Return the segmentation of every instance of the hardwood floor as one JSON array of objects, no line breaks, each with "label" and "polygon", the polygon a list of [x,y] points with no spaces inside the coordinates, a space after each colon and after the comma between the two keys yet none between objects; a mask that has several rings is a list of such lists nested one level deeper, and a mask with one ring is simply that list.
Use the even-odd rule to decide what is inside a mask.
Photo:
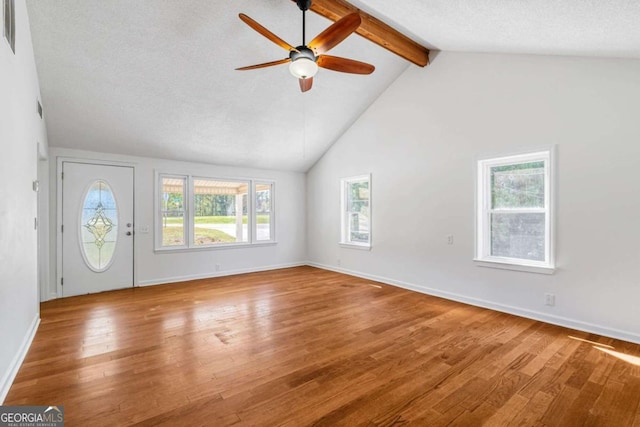
[{"label": "hardwood floor", "polygon": [[64,405],[66,426],[163,425],[288,425],[417,425],[426,426],[457,425],[640,426],[640,345],[619,341],[428,296],[361,279],[309,267],[289,269],[135,289],[56,300],[42,304],[42,322],[27,357],[4,404]]}]

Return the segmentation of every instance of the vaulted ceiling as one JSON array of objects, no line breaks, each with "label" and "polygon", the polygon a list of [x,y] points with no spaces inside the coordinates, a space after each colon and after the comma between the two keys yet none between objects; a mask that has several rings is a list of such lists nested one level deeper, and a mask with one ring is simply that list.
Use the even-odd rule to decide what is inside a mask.
[{"label": "vaulted ceiling", "polygon": [[[358,117],[411,64],[359,36],[352,35],[330,53],[374,64],[377,70],[369,76],[350,75],[320,69],[311,91],[302,94],[286,65],[244,72],[234,71],[237,67],[284,58],[288,53],[259,35],[237,18],[242,11],[294,46],[301,43],[301,13],[291,0],[27,0],[31,29],[49,136],[49,145],[122,154],[305,172]],[[381,0],[363,0],[350,2],[395,27],[429,48],[458,51],[626,57],[640,58],[640,2],[620,0],[539,0],[534,2],[522,0],[404,0],[400,2]],[[316,35],[332,22],[310,12],[307,16],[307,37]]]}]

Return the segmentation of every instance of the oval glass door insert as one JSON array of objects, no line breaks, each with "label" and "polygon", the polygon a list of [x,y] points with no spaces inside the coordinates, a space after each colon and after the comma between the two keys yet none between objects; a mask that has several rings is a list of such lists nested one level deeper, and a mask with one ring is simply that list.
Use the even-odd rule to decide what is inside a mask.
[{"label": "oval glass door insert", "polygon": [[82,255],[87,266],[93,271],[100,272],[107,270],[110,266],[114,256],[118,235],[118,214],[116,202],[111,188],[104,180],[97,180],[88,187],[82,206],[79,237]]}]

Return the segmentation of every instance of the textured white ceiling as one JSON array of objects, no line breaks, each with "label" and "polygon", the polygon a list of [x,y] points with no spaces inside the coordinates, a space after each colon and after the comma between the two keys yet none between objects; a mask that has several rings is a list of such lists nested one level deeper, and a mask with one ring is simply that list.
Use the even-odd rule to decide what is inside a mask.
[{"label": "textured white ceiling", "polygon": [[[408,65],[405,61],[354,34],[330,52],[334,55],[348,57],[374,64],[378,69],[370,76],[349,75],[320,69],[310,92],[301,93],[296,79],[290,75],[287,65],[249,71],[234,71],[237,67],[286,58],[288,53],[253,30],[238,18],[239,11],[247,14],[293,45],[301,44],[301,12],[290,0],[180,0],[29,0],[28,5],[35,53],[49,135],[50,145],[114,153],[305,172],[373,101]],[[307,39],[313,37],[333,22],[308,12],[307,19]]]},{"label": "textured white ceiling", "polygon": [[400,2],[383,0],[355,0],[363,10],[372,11],[378,16],[385,16],[398,27],[407,29],[427,46],[444,51],[489,52],[528,54],[538,54],[640,58],[640,1],[634,0],[404,0]]},{"label": "textured white ceiling", "polygon": [[[244,72],[233,71],[237,67],[284,58],[288,54],[237,19],[239,11],[247,14],[293,45],[301,44],[301,19],[299,9],[289,0],[27,0],[50,143],[54,146],[191,161],[301,171],[307,170],[393,80],[403,72],[408,63],[358,36],[353,35],[330,53],[375,64],[376,70],[371,76],[355,76],[320,69],[312,91],[302,94],[286,65]],[[633,0],[491,0],[353,0],[354,4],[422,41],[426,45],[440,50],[626,57],[640,58],[640,2]],[[310,12],[307,21],[308,40],[332,23]]]}]

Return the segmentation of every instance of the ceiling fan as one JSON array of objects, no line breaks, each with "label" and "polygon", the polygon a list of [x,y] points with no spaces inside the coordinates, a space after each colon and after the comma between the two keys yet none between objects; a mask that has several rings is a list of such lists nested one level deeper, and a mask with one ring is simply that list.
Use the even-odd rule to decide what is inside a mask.
[{"label": "ceiling fan", "polygon": [[277,36],[248,16],[242,13],[239,14],[240,19],[256,31],[277,45],[289,51],[289,57],[280,60],[238,68],[235,70],[249,70],[290,63],[289,69],[292,75],[299,79],[299,83],[302,93],[310,90],[313,83],[313,78],[319,67],[336,71],[355,74],[370,74],[376,69],[373,65],[350,59],[327,55],[325,53],[340,43],[360,26],[361,20],[359,13],[350,13],[337,21],[322,32],[307,44],[305,39],[306,24],[305,13],[311,6],[312,0],[296,0],[297,5],[303,13],[302,28],[302,45],[294,47]]}]

